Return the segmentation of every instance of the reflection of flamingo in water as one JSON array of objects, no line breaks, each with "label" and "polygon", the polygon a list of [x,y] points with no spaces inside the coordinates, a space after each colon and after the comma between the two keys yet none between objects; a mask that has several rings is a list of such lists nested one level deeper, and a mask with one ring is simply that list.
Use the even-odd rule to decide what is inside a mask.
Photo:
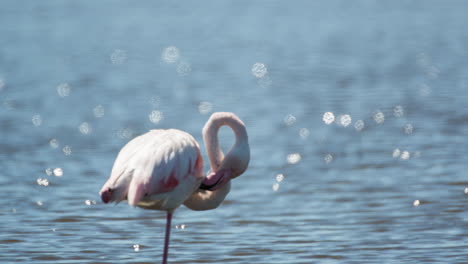
[{"label": "reflection of flamingo in water", "polygon": [[[240,175],[247,169],[250,158],[250,152],[245,124],[234,113],[219,112],[213,114],[203,128],[203,136],[212,172],[206,176],[203,175],[203,161],[198,144],[190,134],[176,129],[160,130],[153,130],[132,140],[122,148],[114,164],[110,177],[99,192],[104,203],[119,202],[126,199],[131,206],[136,206],[146,209],[167,211],[166,231],[163,258],[163,264],[167,263],[168,249],[172,215],[174,210],[182,204],[193,210],[208,210],[218,207],[230,190],[230,180]],[[220,127],[227,125],[235,132],[235,143],[225,157],[220,148],[217,135]]]}]

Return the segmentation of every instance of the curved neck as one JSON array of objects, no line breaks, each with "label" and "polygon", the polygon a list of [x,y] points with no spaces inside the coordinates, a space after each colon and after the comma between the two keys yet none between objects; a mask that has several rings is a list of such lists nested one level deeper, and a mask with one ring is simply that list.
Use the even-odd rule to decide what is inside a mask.
[{"label": "curved neck", "polygon": [[221,188],[215,191],[201,190],[200,189],[194,192],[188,199],[184,201],[184,205],[193,210],[209,210],[217,208],[224,200],[230,190],[230,181]]},{"label": "curved neck", "polygon": [[233,146],[229,152],[233,150],[238,146],[243,143],[247,143],[248,139],[246,129],[244,124],[238,117],[231,113],[222,112],[218,112],[213,114],[210,118],[205,125],[203,129],[203,136],[208,157],[210,161],[211,170],[215,172],[219,169],[224,159],[224,154],[220,148],[219,143],[218,136],[219,128],[223,126],[229,126],[233,131],[235,135],[235,142]]}]

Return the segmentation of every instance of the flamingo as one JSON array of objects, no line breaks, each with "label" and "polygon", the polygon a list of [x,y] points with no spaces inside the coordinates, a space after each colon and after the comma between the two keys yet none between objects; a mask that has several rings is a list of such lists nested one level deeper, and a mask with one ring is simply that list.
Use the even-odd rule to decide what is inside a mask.
[{"label": "flamingo", "polygon": [[[127,200],[130,206],[136,206],[145,209],[166,211],[166,221],[164,247],[162,264],[166,264],[168,256],[171,222],[174,210],[182,204],[193,210],[210,210],[218,207],[230,191],[230,180],[244,173],[248,166],[250,158],[250,151],[247,132],[244,124],[235,114],[227,112],[218,112],[211,115],[202,130],[205,146],[210,163],[211,171],[207,176],[203,175],[203,160],[198,143],[191,135],[183,131],[175,129],[162,129],[152,130],[133,139],[124,146],[119,153],[112,168],[111,175],[100,191],[101,200],[105,203]],[[235,137],[235,143],[225,156],[220,148],[218,138],[218,131],[221,126],[228,126],[233,130]]]}]

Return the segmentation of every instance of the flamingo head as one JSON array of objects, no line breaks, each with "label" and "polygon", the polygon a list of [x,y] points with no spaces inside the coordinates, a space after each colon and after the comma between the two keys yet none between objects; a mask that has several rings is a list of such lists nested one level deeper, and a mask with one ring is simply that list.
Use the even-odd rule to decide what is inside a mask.
[{"label": "flamingo head", "polygon": [[100,195],[103,202],[105,203],[109,203],[112,199],[112,197],[113,189],[112,189],[108,187],[106,188],[102,188],[104,189],[100,191]]},{"label": "flamingo head", "polygon": [[130,182],[132,178],[131,173],[127,173],[114,178],[112,177],[107,181],[101,189],[99,193],[103,202],[105,203],[114,202],[118,203],[119,202],[127,199],[127,195]]},{"label": "flamingo head", "polygon": [[250,159],[250,151],[249,146],[247,141],[244,143],[236,144],[232,149],[226,156],[216,172],[212,172],[206,176],[201,185],[200,189],[210,190],[214,191],[222,187],[226,184],[232,179],[237,177],[244,173],[248,166]]}]

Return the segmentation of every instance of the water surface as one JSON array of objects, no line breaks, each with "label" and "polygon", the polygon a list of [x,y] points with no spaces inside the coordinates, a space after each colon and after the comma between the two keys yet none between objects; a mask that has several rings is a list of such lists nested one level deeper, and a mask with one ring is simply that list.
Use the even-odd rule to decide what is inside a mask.
[{"label": "water surface", "polygon": [[[196,213],[182,206],[175,214],[170,254],[170,263],[467,263],[468,237],[467,188],[468,70],[466,1],[413,1],[386,3],[367,1],[298,1],[291,3],[275,1],[198,2],[110,1],[38,1],[32,2],[4,1],[0,10],[0,214],[0,263],[158,263],[161,259],[165,213],[132,208],[123,203],[113,206],[102,204],[97,193],[107,178],[119,149],[132,138],[153,128],[179,128],[190,133],[201,142],[201,127],[213,111],[231,111],[237,113],[247,124],[251,147],[250,170],[234,181],[231,193],[219,209]],[[233,140],[229,129],[223,129],[220,134],[226,149]]]}]

